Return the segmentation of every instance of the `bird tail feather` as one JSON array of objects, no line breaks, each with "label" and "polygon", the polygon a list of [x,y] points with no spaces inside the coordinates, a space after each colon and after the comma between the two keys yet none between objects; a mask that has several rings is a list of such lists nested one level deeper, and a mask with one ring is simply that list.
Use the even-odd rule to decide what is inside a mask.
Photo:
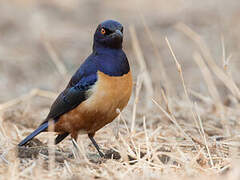
[{"label": "bird tail feather", "polygon": [[48,122],[46,122],[42,124],[34,131],[28,136],[18,144],[18,146],[22,146],[26,144],[26,143],[32,139],[40,133],[44,131],[48,128]]}]

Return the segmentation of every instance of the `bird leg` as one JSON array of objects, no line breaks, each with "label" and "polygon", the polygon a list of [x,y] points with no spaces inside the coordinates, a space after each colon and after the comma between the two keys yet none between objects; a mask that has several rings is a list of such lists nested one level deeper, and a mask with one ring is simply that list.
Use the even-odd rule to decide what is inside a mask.
[{"label": "bird leg", "polygon": [[75,149],[78,151],[76,152],[80,152],[79,148],[75,139],[72,138],[71,140]]},{"label": "bird leg", "polygon": [[80,152],[79,148],[77,144],[77,140],[78,134],[76,133],[71,133],[71,140],[73,144],[76,154],[77,158],[81,157],[80,156]]},{"label": "bird leg", "polygon": [[88,136],[91,141],[95,147],[101,157],[104,157],[104,155],[100,150],[99,146],[98,145],[94,139],[94,137],[93,139],[94,134],[88,134]]}]

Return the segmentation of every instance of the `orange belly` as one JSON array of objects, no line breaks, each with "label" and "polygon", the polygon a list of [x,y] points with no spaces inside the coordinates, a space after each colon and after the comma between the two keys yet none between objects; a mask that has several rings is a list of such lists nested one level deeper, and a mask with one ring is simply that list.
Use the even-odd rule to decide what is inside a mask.
[{"label": "orange belly", "polygon": [[83,102],[74,109],[63,115],[59,118],[59,121],[55,125],[55,131],[60,132],[67,132],[75,134],[79,132],[82,133],[94,133],[101,128],[107,124],[111,122],[118,116],[117,109],[121,111],[127,104],[131,95],[132,89],[132,77],[131,72],[122,76],[109,76],[99,71],[98,72],[98,80],[96,83],[87,93],[89,93],[89,98]]}]

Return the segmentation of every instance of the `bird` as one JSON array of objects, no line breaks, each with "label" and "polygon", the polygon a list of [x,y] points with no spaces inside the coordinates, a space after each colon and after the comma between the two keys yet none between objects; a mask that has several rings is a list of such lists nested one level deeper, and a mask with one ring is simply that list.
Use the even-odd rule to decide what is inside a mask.
[{"label": "bird", "polygon": [[119,110],[122,111],[127,104],[131,96],[133,83],[132,82],[132,75],[129,63],[126,55],[122,48],[123,38],[123,25],[115,20],[105,20],[97,26],[93,39],[92,52],[84,61],[72,77],[64,90],[59,95],[50,107],[50,110],[45,120],[41,123],[37,129],[19,143],[18,146],[23,146],[36,136],[42,132],[47,132],[53,123],[54,125],[52,130],[58,134],[55,140],[55,144],[59,143],[69,135],[77,142],[78,135],[83,134],[87,134],[89,138],[101,157],[105,157],[104,156],[94,138],[96,132],[107,124],[112,122],[119,114]]}]

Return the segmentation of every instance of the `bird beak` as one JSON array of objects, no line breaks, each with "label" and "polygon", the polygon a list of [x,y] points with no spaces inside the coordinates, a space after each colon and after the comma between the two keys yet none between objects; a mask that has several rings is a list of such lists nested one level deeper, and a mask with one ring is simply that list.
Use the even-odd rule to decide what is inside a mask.
[{"label": "bird beak", "polygon": [[119,30],[116,30],[114,34],[122,38],[123,37],[123,33]]}]

